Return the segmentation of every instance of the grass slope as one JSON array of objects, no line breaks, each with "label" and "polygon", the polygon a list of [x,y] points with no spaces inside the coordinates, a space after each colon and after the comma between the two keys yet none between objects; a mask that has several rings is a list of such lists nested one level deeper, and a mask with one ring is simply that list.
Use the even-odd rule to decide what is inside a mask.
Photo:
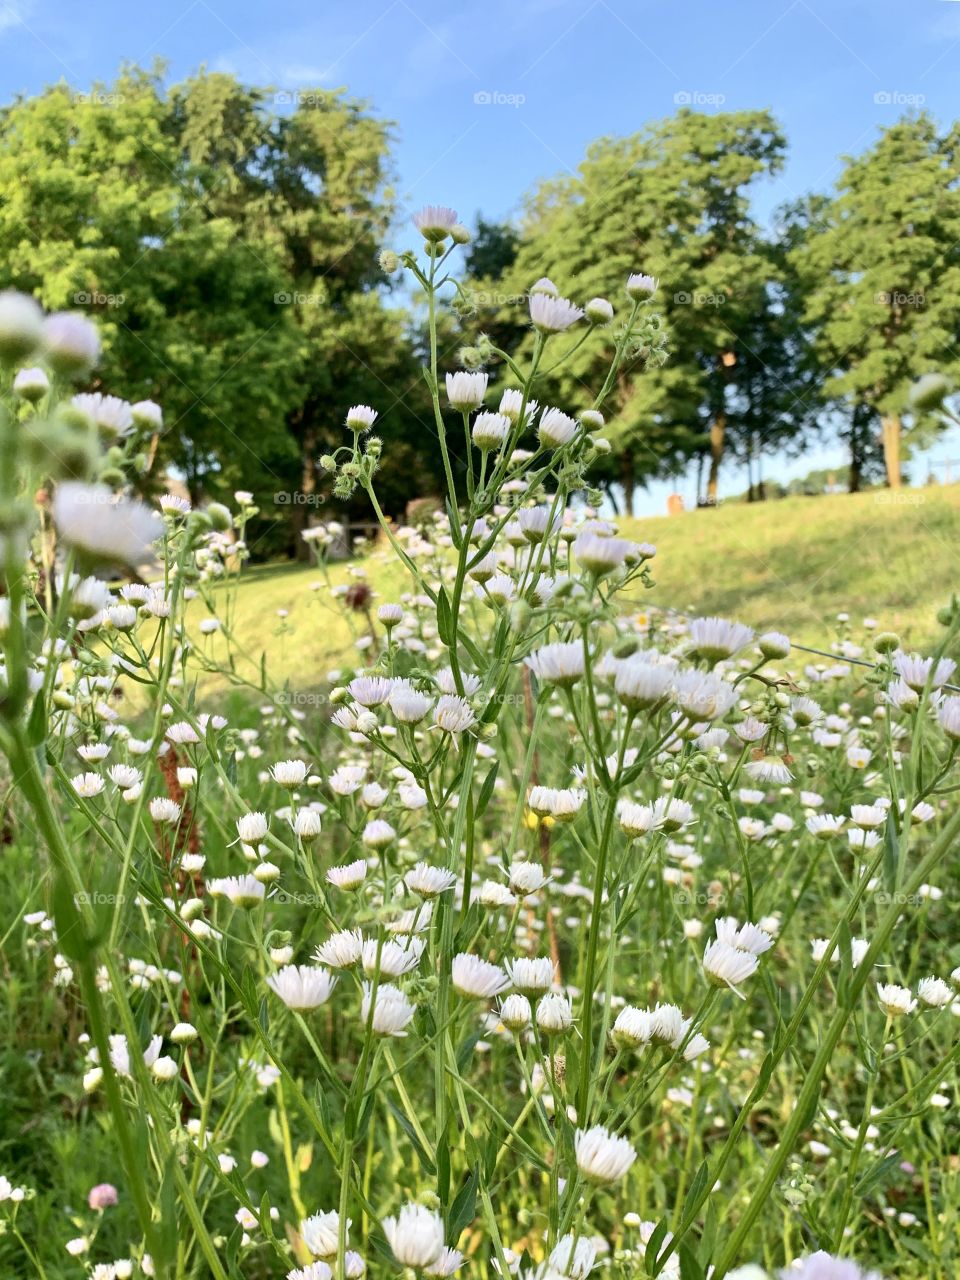
[{"label": "grass slope", "polygon": [[[898,631],[905,643],[921,647],[936,634],[935,612],[958,586],[957,553],[960,546],[960,486],[905,491],[897,497],[887,492],[790,499],[752,505],[732,504],[679,516],[622,521],[623,534],[656,543],[655,589],[633,598],[638,609],[654,606],[735,617],[762,629],[781,629],[799,642],[827,648],[837,612],[848,611],[856,630],[864,616],[876,617],[881,627]],[[255,567],[247,571],[228,616],[232,631],[247,657],[237,667],[247,678],[255,680],[262,652],[268,652],[271,677],[302,689],[321,683],[326,672],[351,652],[353,635],[331,602],[322,574],[314,567],[282,564]],[[390,551],[373,554],[362,566],[381,599],[396,599],[409,585],[403,570],[390,562]],[[338,565],[330,571],[331,584],[353,581],[357,565]],[[220,636],[199,642],[223,653]],[[198,603],[193,614],[197,621],[205,612]],[[357,618],[357,635],[365,628],[362,618]]]}]

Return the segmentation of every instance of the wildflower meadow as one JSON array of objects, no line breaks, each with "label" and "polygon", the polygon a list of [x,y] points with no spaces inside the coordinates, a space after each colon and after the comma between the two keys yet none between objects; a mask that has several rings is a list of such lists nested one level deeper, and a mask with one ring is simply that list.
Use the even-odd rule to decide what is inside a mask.
[{"label": "wildflower meadow", "polygon": [[[25,293],[0,294],[0,638],[2,1077],[0,1112],[0,1274],[58,1280],[475,1277],[479,1280],[725,1280],[952,1280],[960,1269],[960,1167],[956,1124],[960,950],[952,892],[958,872],[960,688],[956,683],[960,603],[946,598],[917,653],[877,617],[823,615],[821,653],[732,618],[678,611],[656,584],[671,547],[628,538],[603,511],[592,473],[606,461],[605,409],[625,370],[652,384],[669,375],[670,352],[652,275],[608,279],[606,297],[566,299],[549,279],[530,280],[514,310],[527,338],[513,355],[485,335],[454,360],[440,341],[451,310],[465,303],[458,262],[468,234],[451,208],[425,206],[380,263],[426,299],[425,378],[444,481],[442,502],[413,525],[388,519],[377,492],[392,446],[377,403],[354,405],[319,468],[342,503],[365,496],[378,528],[335,576],[336,515],[302,530],[316,570],[306,590],[345,622],[354,641],[337,669],[318,671],[250,649],[236,610],[247,585],[253,492],[196,507],[184,496],[142,497],[152,441],[166,430],[162,405],[88,388],[101,352],[97,326],[86,314],[44,311]],[[550,404],[541,389],[572,361],[603,372],[568,403]],[[948,384],[931,372],[914,384],[913,403],[940,412]]]}]

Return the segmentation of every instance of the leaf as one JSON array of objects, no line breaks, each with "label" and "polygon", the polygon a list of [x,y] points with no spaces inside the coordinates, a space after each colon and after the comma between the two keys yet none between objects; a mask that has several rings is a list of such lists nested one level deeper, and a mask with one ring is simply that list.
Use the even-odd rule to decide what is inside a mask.
[{"label": "leaf", "polygon": [[450,649],[453,635],[453,622],[450,601],[442,584],[438,589],[436,606],[437,626],[439,638],[446,647]]},{"label": "leaf", "polygon": [[684,1201],[682,1215],[684,1219],[693,1212],[708,1185],[709,1175],[708,1163],[704,1160],[699,1167],[691,1183]]},{"label": "leaf", "polygon": [[450,1208],[447,1223],[447,1238],[456,1241],[464,1229],[472,1222],[476,1215],[476,1203],[479,1178],[478,1168],[474,1167],[463,1185],[458,1192]]},{"label": "leaf", "polygon": [[656,1226],[647,1243],[644,1256],[647,1270],[649,1275],[656,1276],[662,1268],[660,1264],[658,1255],[669,1229],[669,1221],[665,1216]]},{"label": "leaf", "polygon": [[484,778],[477,802],[475,817],[476,821],[481,818],[493,795],[499,768],[499,762],[495,762]]},{"label": "leaf", "polygon": [[44,742],[46,734],[46,705],[42,686],[35,697],[27,725],[26,732],[28,745],[32,748],[38,747]]}]

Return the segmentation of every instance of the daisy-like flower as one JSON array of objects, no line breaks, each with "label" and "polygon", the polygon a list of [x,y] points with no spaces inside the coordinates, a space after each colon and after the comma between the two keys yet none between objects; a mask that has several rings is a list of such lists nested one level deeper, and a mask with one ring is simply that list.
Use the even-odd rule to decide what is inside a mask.
[{"label": "daisy-like flower", "polygon": [[489,374],[482,372],[470,372],[461,370],[446,375],[446,386],[448,402],[451,408],[460,412],[469,412],[481,407],[486,393]]},{"label": "daisy-like flower", "polygon": [[[416,1008],[399,988],[391,984],[380,984],[377,988],[375,1001],[373,1006],[372,1029],[375,1034],[395,1038],[405,1037],[407,1033],[406,1029],[415,1015]],[[366,1025],[370,1012],[372,989],[370,984],[364,983],[361,1005],[361,1021]]]},{"label": "daisy-like flower", "polygon": [[532,1012],[530,1001],[525,995],[516,993],[508,996],[502,1002],[499,1013],[502,1025],[511,1031],[518,1032],[527,1028],[531,1024]]},{"label": "daisy-like flower", "polygon": [[374,819],[365,826],[361,839],[366,846],[377,850],[387,847],[396,837],[396,831],[387,821],[380,819]]},{"label": "daisy-like flower", "polygon": [[944,699],[938,710],[938,719],[942,729],[947,736],[955,741],[960,741],[960,696],[952,696]]},{"label": "daisy-like flower", "polygon": [[544,334],[564,332],[584,316],[584,311],[566,298],[550,295],[540,291],[529,295],[529,308],[531,320],[535,328]]},{"label": "daisy-like flower", "polygon": [[676,674],[674,668],[664,663],[654,662],[637,657],[620,662],[617,666],[614,682],[615,691],[622,705],[632,710],[649,710],[661,703],[671,692]]},{"label": "daisy-like flower", "polygon": [[573,549],[578,562],[590,573],[598,577],[611,572],[620,567],[633,554],[634,544],[624,539],[592,533],[581,533],[576,539]]},{"label": "daisy-like flower", "polygon": [[[868,949],[869,945],[868,940],[856,937],[851,939],[851,960],[853,967],[859,967]],[[811,945],[812,959],[819,964],[826,954],[829,946],[829,939],[813,939]],[[839,947],[835,947],[830,958],[833,963],[839,962],[840,957]]]},{"label": "daisy-like flower", "polygon": [[438,728],[449,734],[460,734],[470,729],[475,724],[476,718],[474,711],[464,697],[453,694],[442,695],[439,700],[434,711],[434,721]]},{"label": "daisy-like flower", "polygon": [[332,1280],[333,1272],[330,1266],[322,1260],[317,1260],[301,1268],[295,1268],[287,1273],[286,1280]]},{"label": "daisy-like flower", "polygon": [[351,697],[362,707],[368,708],[380,705],[387,702],[393,687],[393,682],[390,678],[375,676],[362,676],[353,679],[347,687]]},{"label": "daisy-like flower", "polygon": [[751,628],[735,621],[731,621],[717,617],[693,618],[689,624],[689,637],[692,649],[700,656],[711,662],[716,662],[732,656],[751,643],[755,634]]},{"label": "daisy-like flower", "polygon": [[257,906],[264,899],[265,893],[264,885],[252,875],[245,875],[210,879],[207,883],[208,891],[213,898],[226,898],[232,905],[247,909]]},{"label": "daisy-like flower", "polygon": [[153,545],[163,534],[162,518],[142,502],[117,496],[105,485],[65,481],[58,484],[51,506],[53,520],[64,543],[92,556],[112,562],[121,562],[135,566],[151,559]]},{"label": "daisy-like flower", "polygon": [[289,1009],[303,1011],[312,1010],[326,1003],[332,993],[337,981],[326,969],[311,966],[290,964],[283,967],[267,978],[267,984]]},{"label": "daisy-like flower", "polygon": [[561,1035],[566,1033],[573,1024],[573,1016],[569,1001],[561,992],[549,992],[539,1001],[536,1011],[536,1020],[538,1028],[547,1035]]},{"label": "daisy-like flower", "polygon": [[542,683],[555,684],[561,687],[571,687],[583,676],[585,669],[584,649],[582,643],[576,641],[568,643],[560,642],[548,644],[535,651],[525,659],[525,664]]},{"label": "daisy-like flower", "polygon": [[408,889],[422,898],[430,899],[436,897],[454,887],[457,878],[453,872],[419,861],[413,869],[405,874],[404,880]]},{"label": "daisy-like flower", "polygon": [[934,658],[924,658],[915,654],[911,655],[898,651],[893,657],[893,665],[899,676],[908,687],[918,694],[922,692],[929,681],[932,689],[938,689],[950,680],[956,669],[956,662],[949,658],[941,658],[934,667]]},{"label": "daisy-like flower", "polygon": [[[865,1272],[854,1260],[837,1258],[821,1250],[779,1272],[780,1280],[884,1280],[879,1273],[875,1271]],[[735,1274],[731,1273],[728,1280],[736,1280]],[[751,1276],[743,1280],[754,1280]]]},{"label": "daisy-like flower", "polygon": [[748,922],[741,926],[734,917],[727,917],[716,920],[715,926],[717,939],[728,945],[757,956],[764,954],[775,944],[772,936],[757,924]]},{"label": "daisy-like flower", "polygon": [[785,659],[791,652],[791,639],[783,633],[771,631],[762,634],[757,640],[757,645],[762,655],[768,659]]},{"label": "daisy-like flower", "polygon": [[268,821],[264,812],[256,811],[241,816],[235,821],[239,838],[243,843],[253,844],[265,837],[268,830]]},{"label": "daisy-like flower", "polygon": [[157,823],[167,825],[174,825],[179,821],[181,814],[181,806],[176,802],[166,797],[155,797],[149,801],[149,810],[152,820]]},{"label": "daisy-like flower", "polygon": [[806,819],[806,826],[811,835],[819,839],[830,839],[842,833],[845,820],[842,816],[826,814],[811,814]]},{"label": "daisy-like flower", "polygon": [[[367,862],[363,859],[358,859],[348,864],[329,868],[326,873],[326,880],[339,889],[349,892],[358,889],[364,882],[367,872]],[[390,825],[383,823],[384,828]]]},{"label": "daisy-like flower", "polygon": [[508,872],[510,891],[518,897],[525,897],[539,892],[546,884],[549,878],[538,863],[522,860],[511,863]]},{"label": "daisy-like flower", "polygon": [[[132,1074],[129,1048],[126,1036],[122,1034],[118,1034],[109,1036],[110,1054],[110,1062],[115,1072],[119,1075],[129,1078]],[[143,1053],[143,1061],[146,1067],[151,1068],[159,1057],[163,1038],[159,1035],[153,1035]]]},{"label": "daisy-like flower", "polygon": [[92,798],[102,793],[105,788],[105,782],[99,774],[92,772],[84,772],[71,779],[71,785],[74,791],[79,797],[87,799]]},{"label": "daisy-like flower", "polygon": [[936,977],[927,977],[919,981],[917,987],[917,995],[921,1003],[931,1008],[944,1008],[952,1002],[953,994],[950,987],[943,979]]},{"label": "daisy-like flower", "polygon": [[765,757],[765,758],[748,762],[744,767],[745,772],[756,781],[768,784],[785,784],[791,781],[793,775],[782,759],[777,757]]},{"label": "daisy-like flower", "polygon": [[113,783],[122,789],[126,789],[137,785],[143,779],[140,771],[132,766],[124,764],[114,764],[108,771],[108,775]]},{"label": "daisy-like flower", "polygon": [[104,437],[112,439],[125,435],[133,425],[133,415],[131,407],[127,402],[115,396],[96,392],[79,394],[72,397],[72,404],[90,417]]},{"label": "daisy-like flower", "polygon": [[629,274],[625,287],[628,295],[635,298],[654,295],[657,288],[657,279],[651,275],[640,273]]},{"label": "daisy-like flower", "polygon": [[877,989],[878,1000],[881,1006],[890,1017],[901,1016],[913,1012],[917,1006],[917,1000],[913,998],[909,989],[895,984],[878,984]]},{"label": "daisy-like flower", "polygon": [[547,408],[542,413],[538,429],[538,438],[543,446],[549,448],[558,448],[570,442],[577,433],[577,421],[557,408]]},{"label": "daisy-like flower", "polygon": [[348,429],[354,432],[359,433],[369,430],[373,425],[378,415],[376,410],[365,404],[359,404],[351,407],[346,415],[345,424]]},{"label": "daisy-like flower", "polygon": [[753,952],[741,949],[724,941],[717,940],[708,943],[703,959],[703,968],[708,979],[716,985],[729,987],[735,991],[737,985],[753,975],[758,970],[758,957]]},{"label": "daisy-like flower", "polygon": [[543,995],[551,989],[554,979],[554,962],[548,957],[533,958],[527,957],[520,957],[512,961],[506,961],[504,966],[515,989],[525,996],[532,997]]},{"label": "daisy-like flower", "polygon": [[649,1044],[653,1036],[653,1016],[649,1011],[626,1005],[618,1014],[611,1033],[612,1040],[618,1049],[639,1049]]},{"label": "daisy-like flower", "polygon": [[488,452],[498,449],[503,444],[510,432],[511,426],[511,421],[506,415],[501,413],[485,412],[478,415],[473,424],[471,433],[474,444],[483,452]]},{"label": "daisy-like flower", "polygon": [[523,392],[518,389],[505,389],[502,394],[498,408],[498,412],[506,417],[512,425],[516,425],[523,409],[526,422],[530,422],[536,415],[539,407],[538,401],[528,400],[524,407]]},{"label": "daisy-like flower", "polygon": [[405,680],[397,682],[390,695],[389,706],[396,720],[403,724],[417,724],[427,715],[433,703],[432,697],[416,689]]},{"label": "daisy-like flower", "polygon": [[609,1185],[621,1180],[627,1173],[636,1159],[636,1150],[625,1138],[617,1137],[603,1126],[598,1125],[586,1130],[577,1129],[575,1136],[575,1157],[579,1172],[586,1181],[596,1184]]},{"label": "daisy-like flower", "polygon": [[[310,1253],[319,1258],[329,1258],[335,1256],[339,1247],[339,1215],[337,1211],[316,1213],[300,1223],[300,1234],[304,1244]],[[348,1220],[347,1231],[351,1224]]]},{"label": "daisy-like flower", "polygon": [[524,539],[532,545],[540,544],[548,535],[556,530],[560,522],[560,515],[551,517],[551,511],[547,506],[524,507],[517,513],[517,522]]},{"label": "daisy-like flower", "polygon": [[34,403],[43,398],[49,390],[49,380],[44,370],[38,367],[19,369],[14,379],[13,387],[14,393],[29,402]]},{"label": "daisy-like flower", "polygon": [[412,215],[412,222],[426,239],[436,241],[444,239],[458,223],[457,212],[451,207],[427,205]]},{"label": "daisy-like flower", "polygon": [[335,970],[344,970],[352,968],[359,963],[363,952],[364,939],[360,928],[344,930],[334,934],[315,950],[315,958],[320,964]]},{"label": "daisy-like flower", "polygon": [[398,1215],[385,1218],[382,1223],[383,1230],[396,1260],[401,1265],[421,1271],[438,1262],[444,1250],[444,1223],[440,1214],[421,1205],[408,1203],[401,1208]]},{"label": "daisy-like flower", "polygon": [[725,715],[737,701],[737,693],[733,686],[712,672],[683,671],[675,675],[674,696],[677,706],[693,721],[718,719]]},{"label": "daisy-like flower", "polygon": [[493,964],[469,953],[460,953],[454,957],[452,964],[452,982],[455,989],[462,995],[469,998],[486,999],[499,994],[510,985],[510,980],[499,965]]},{"label": "daisy-like flower", "polygon": [[96,325],[86,317],[75,312],[59,312],[46,317],[42,325],[42,341],[48,363],[57,371],[73,378],[90,370],[97,364],[100,354],[100,340]]},{"label": "daisy-like flower", "polygon": [[308,774],[307,764],[299,759],[293,759],[279,762],[273,766],[271,773],[276,783],[283,787],[292,788],[302,785]]},{"label": "daisy-like flower", "polygon": [[308,808],[298,809],[293,822],[294,833],[300,841],[306,844],[316,839],[321,834],[321,815],[316,809]]},{"label": "daisy-like flower", "polygon": [[574,820],[586,800],[586,791],[577,788],[559,789],[542,786],[533,786],[530,791],[528,805],[532,812],[541,818],[549,817],[558,822],[569,822]]},{"label": "daisy-like flower", "polygon": [[364,943],[361,956],[363,970],[367,975],[372,977],[378,974],[390,978],[397,978],[409,972],[417,966],[424,948],[424,942],[417,938],[409,938],[403,945],[391,939],[380,942],[376,939],[369,939]]},{"label": "daisy-like flower", "polygon": [[182,721],[169,725],[164,736],[171,742],[177,745],[191,745],[199,743],[200,739],[192,725],[185,721]]}]

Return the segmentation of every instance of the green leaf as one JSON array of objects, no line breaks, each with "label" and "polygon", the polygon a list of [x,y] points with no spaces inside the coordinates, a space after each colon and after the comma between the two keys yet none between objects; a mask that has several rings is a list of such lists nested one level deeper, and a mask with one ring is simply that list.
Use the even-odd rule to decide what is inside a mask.
[{"label": "green leaf", "polygon": [[487,773],[482,784],[476,807],[475,819],[480,820],[493,795],[499,768],[499,762],[496,762]]},{"label": "green leaf", "polygon": [[449,1210],[447,1221],[447,1238],[456,1241],[464,1229],[472,1222],[476,1215],[476,1205],[479,1176],[478,1168],[474,1167],[463,1185],[458,1192]]}]

